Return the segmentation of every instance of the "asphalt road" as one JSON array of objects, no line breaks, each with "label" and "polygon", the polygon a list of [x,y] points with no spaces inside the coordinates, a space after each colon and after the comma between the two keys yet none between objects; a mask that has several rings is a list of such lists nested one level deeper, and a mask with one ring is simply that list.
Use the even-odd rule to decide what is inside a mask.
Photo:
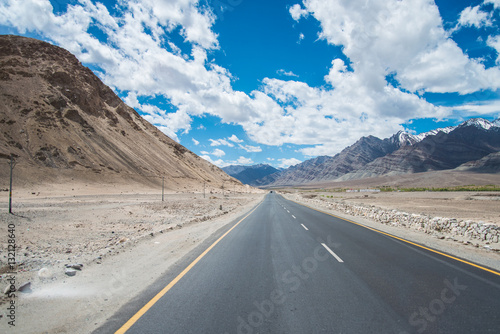
[{"label": "asphalt road", "polygon": [[375,333],[500,333],[500,275],[422,248],[389,236],[291,202],[274,193],[267,195],[262,203],[176,280],[144,309],[145,301],[136,301],[128,307],[128,314],[140,313],[128,318],[114,317],[114,325],[104,326],[108,332],[113,332],[129,320],[119,333]]}]

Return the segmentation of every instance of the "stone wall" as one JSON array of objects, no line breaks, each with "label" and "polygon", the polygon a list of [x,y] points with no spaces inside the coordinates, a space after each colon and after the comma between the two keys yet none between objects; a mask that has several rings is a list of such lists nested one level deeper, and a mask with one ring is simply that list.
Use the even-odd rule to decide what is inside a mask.
[{"label": "stone wall", "polygon": [[453,218],[433,217],[427,215],[415,214],[393,210],[387,210],[374,206],[348,203],[344,201],[333,199],[328,199],[314,195],[286,194],[288,199],[300,202],[321,208],[341,212],[352,216],[363,217],[383,224],[412,229],[435,235],[441,239],[451,239],[479,247],[478,242],[485,245],[485,248],[494,249],[486,245],[495,244],[495,250],[499,249],[500,227],[493,223],[477,222],[469,220],[458,220]]}]

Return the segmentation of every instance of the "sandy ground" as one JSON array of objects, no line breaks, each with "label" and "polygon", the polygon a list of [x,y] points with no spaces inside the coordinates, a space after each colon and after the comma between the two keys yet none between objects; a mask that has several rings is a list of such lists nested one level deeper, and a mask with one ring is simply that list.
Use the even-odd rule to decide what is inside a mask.
[{"label": "sandy ground", "polygon": [[[16,260],[18,265],[15,269],[16,287],[25,282],[31,282],[31,291],[27,293],[16,292],[15,307],[16,327],[8,327],[8,307],[11,300],[3,296],[0,308],[0,333],[88,333],[100,326],[121,307],[158,279],[171,266],[219,229],[248,211],[263,199],[263,192],[249,193],[237,193],[228,191],[203,195],[186,193],[166,194],[162,203],[160,193],[156,189],[140,194],[134,194],[132,189],[122,189],[114,195],[110,189],[101,190],[100,196],[92,195],[97,189],[91,189],[85,194],[81,191],[74,195],[53,192],[42,194],[19,191],[14,204],[14,215],[9,215],[7,201],[2,201],[0,209],[1,226],[0,243],[7,246],[8,238],[7,224],[15,224]],[[6,246],[0,249],[0,286],[2,293],[9,283]],[[72,277],[65,275],[65,264],[83,264],[83,268]]]},{"label": "sandy ground", "polygon": [[[408,213],[432,212],[435,216],[462,219],[475,216],[467,211],[477,212],[487,221],[496,222],[499,226],[500,204],[498,200],[492,200],[487,194],[477,193],[435,193],[431,192],[391,193],[370,194],[366,197],[357,193],[329,193],[292,191],[294,192],[284,192],[284,197],[348,220],[354,221],[361,224],[449,254],[496,270],[500,272],[500,253],[483,247],[476,247],[471,244],[466,244],[448,239],[438,234],[426,234],[420,231],[383,224],[370,219],[357,216],[356,217],[328,208],[328,201],[335,199],[321,197],[321,195],[336,197],[352,203],[361,203],[378,206],[387,209],[396,209],[401,210],[406,209]],[[477,195],[484,199],[468,200],[463,198]],[[467,201],[467,206],[461,207],[463,201]],[[473,221],[478,221],[477,216]]]},{"label": "sandy ground", "polygon": [[357,203],[365,205],[373,205],[381,208],[390,210],[394,209],[410,213],[430,215],[436,217],[444,217],[455,218],[459,220],[472,220],[477,222],[482,221],[489,223],[494,223],[500,226],[500,192],[391,192],[369,193],[348,193],[344,192],[340,193],[330,192],[315,192],[314,194],[327,196],[351,203]]}]

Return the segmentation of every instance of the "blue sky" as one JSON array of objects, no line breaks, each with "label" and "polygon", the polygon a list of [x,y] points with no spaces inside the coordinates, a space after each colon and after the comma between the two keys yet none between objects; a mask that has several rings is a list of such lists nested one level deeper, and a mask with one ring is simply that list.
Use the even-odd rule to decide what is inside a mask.
[{"label": "blue sky", "polygon": [[385,138],[401,130],[417,133],[457,124],[469,118],[480,117],[492,120],[500,117],[500,0],[463,1],[459,0],[351,0],[262,1],[258,0],[134,0],[130,1],[60,0],[1,0],[0,5],[0,33],[22,35],[45,40],[68,49],[90,68],[126,102],[166,134],[197,154],[218,165],[268,163],[276,167],[286,167],[319,155],[334,155],[363,136],[372,135]]}]

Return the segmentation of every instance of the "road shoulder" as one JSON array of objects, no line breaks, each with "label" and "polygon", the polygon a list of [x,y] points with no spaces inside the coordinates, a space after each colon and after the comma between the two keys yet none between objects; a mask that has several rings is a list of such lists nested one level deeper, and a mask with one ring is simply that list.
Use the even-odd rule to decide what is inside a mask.
[{"label": "road shoulder", "polygon": [[449,239],[439,239],[437,236],[428,234],[418,231],[384,224],[362,217],[349,215],[342,212],[330,209],[326,204],[314,200],[306,199],[300,196],[294,196],[290,194],[282,194],[287,199],[323,212],[334,215],[345,220],[353,221],[360,224],[395,236],[444,253],[499,271],[500,271],[500,253],[455,242]]}]

